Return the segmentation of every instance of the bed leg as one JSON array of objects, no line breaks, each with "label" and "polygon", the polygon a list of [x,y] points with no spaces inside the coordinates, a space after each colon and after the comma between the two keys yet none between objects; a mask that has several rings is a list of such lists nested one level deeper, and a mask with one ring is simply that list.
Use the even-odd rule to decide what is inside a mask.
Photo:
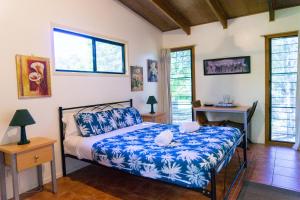
[{"label": "bed leg", "polygon": [[65,156],[63,156],[62,161],[62,168],[63,176],[64,178],[67,174],[66,173],[66,167]]},{"label": "bed leg", "polygon": [[64,151],[64,147],[63,143],[64,139],[64,131],[62,117],[63,119],[63,111],[62,107],[59,107],[59,120],[60,136],[60,140],[61,152],[62,168],[63,175],[65,178],[66,174],[66,164]]},{"label": "bed leg", "polygon": [[216,192],[216,171],[213,167],[213,169],[211,169],[211,200],[215,200],[217,199]]},{"label": "bed leg", "polygon": [[244,162],[245,163],[244,167],[247,168],[247,136],[244,132],[243,146],[243,150]]}]

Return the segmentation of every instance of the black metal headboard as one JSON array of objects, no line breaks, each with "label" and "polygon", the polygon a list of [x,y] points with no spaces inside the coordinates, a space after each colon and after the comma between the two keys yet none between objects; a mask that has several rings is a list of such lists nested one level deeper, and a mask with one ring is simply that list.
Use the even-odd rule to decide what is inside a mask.
[{"label": "black metal headboard", "polygon": [[64,176],[65,176],[66,171],[65,168],[65,158],[64,147],[63,143],[65,138],[64,131],[63,117],[63,113],[64,111],[73,110],[79,110],[79,112],[86,109],[91,109],[102,107],[106,108],[107,107],[112,107],[115,105],[129,104],[130,108],[131,107],[133,106],[133,102],[132,99],[128,99],[130,100],[116,102],[106,103],[90,105],[80,106],[72,107],[68,107],[62,108],[64,107],[59,107],[58,111],[59,113],[59,121],[60,137],[60,141],[62,157],[62,164]]}]

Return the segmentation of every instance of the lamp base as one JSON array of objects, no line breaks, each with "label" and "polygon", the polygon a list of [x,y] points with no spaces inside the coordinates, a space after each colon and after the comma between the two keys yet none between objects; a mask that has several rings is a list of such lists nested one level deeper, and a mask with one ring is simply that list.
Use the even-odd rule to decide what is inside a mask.
[{"label": "lamp base", "polygon": [[30,142],[30,140],[26,140],[28,141],[21,141],[17,143],[19,145],[23,145],[31,143]]},{"label": "lamp base", "polygon": [[154,109],[154,104],[151,104],[151,109],[150,114],[155,114]]},{"label": "lamp base", "polygon": [[25,126],[21,126],[21,138],[19,143],[18,141],[18,145],[23,145],[31,143],[30,142],[27,138],[26,133]]}]

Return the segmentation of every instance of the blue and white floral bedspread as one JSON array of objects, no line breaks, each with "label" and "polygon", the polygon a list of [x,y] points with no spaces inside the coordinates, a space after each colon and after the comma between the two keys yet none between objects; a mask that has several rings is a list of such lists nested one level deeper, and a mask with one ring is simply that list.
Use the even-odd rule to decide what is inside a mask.
[{"label": "blue and white floral bedspread", "polygon": [[[216,166],[222,160],[224,156],[240,137],[240,130],[228,127],[201,127],[197,132],[191,133],[179,133],[179,125],[156,124],[156,125],[102,140],[95,143],[92,148],[92,155],[94,160],[103,165],[116,168],[137,175],[156,179],[190,188],[205,188],[210,181],[210,169]],[[173,141],[171,145],[166,147],[160,147],[155,144],[154,139],[158,134],[165,130],[171,130],[173,133]]]}]

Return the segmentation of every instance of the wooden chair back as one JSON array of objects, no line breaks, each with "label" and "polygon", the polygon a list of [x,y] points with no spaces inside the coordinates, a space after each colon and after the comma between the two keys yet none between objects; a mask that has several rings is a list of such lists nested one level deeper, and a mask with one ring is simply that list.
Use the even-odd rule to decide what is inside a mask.
[{"label": "wooden chair back", "polygon": [[201,105],[201,101],[199,100],[194,101],[192,103],[192,107],[194,108],[202,106]]},{"label": "wooden chair back", "polygon": [[253,116],[257,106],[258,102],[257,99],[253,104],[249,112],[247,119],[247,123],[251,123],[250,122]]},{"label": "wooden chair back", "polygon": [[[208,120],[206,115],[205,112],[197,112],[196,119],[199,124],[204,125],[208,123]],[[199,100],[194,101],[192,103],[192,107],[195,108],[200,107],[201,105],[201,101]]]}]

